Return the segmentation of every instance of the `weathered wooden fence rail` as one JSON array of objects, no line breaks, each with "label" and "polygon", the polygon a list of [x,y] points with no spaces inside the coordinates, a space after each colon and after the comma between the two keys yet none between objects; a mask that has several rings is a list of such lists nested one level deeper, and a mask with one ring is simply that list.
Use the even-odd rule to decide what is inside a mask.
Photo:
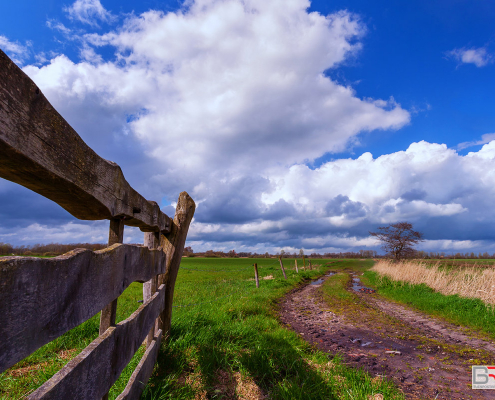
[{"label": "weathered wooden fence rail", "polygon": [[[147,349],[119,399],[135,399],[139,397],[153,369],[162,337],[168,335],[171,322],[173,292],[188,229],[195,210],[194,201],[184,192],[180,194],[173,220],[161,211],[157,203],[145,199],[127,183],[119,166],[98,156],[51,105],[34,83],[0,49],[0,177],[20,184],[56,202],[74,216],[84,220],[110,219],[109,247],[100,251],[78,249],[53,259],[40,259],[28,257],[3,257],[0,261],[0,373],[9,368],[41,347],[92,317],[101,311],[100,336],[49,380],[29,396],[30,399],[105,399],[109,390],[145,339]],[[143,282],[144,304],[126,320],[116,324],[115,317],[118,296],[134,281]],[[144,233],[144,246],[123,244],[124,225],[139,227]]]}]

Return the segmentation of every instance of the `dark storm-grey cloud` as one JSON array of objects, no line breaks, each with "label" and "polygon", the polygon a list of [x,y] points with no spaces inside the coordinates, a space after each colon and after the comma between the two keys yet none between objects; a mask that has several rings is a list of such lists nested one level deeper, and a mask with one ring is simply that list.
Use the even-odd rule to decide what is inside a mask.
[{"label": "dark storm-grey cloud", "polygon": [[244,223],[258,219],[262,217],[261,194],[265,191],[269,189],[269,181],[265,178],[258,176],[244,176],[246,177],[237,178],[224,182],[217,182],[213,181],[207,198],[198,207],[195,218],[198,222],[211,223],[222,223],[233,224]]},{"label": "dark storm-grey cloud", "polygon": [[420,200],[424,200],[427,195],[426,191],[419,189],[412,189],[400,195],[401,198],[407,201]]},{"label": "dark storm-grey cloud", "polygon": [[361,217],[365,216],[367,212],[367,208],[365,204],[358,202],[350,200],[348,196],[345,196],[340,194],[328,202],[325,208],[328,216],[341,216],[346,215],[350,217]]},{"label": "dark storm-grey cloud", "polygon": [[26,188],[12,182],[1,179],[0,190],[0,219],[4,228],[25,227],[36,222],[42,224],[52,225],[59,224],[64,224],[76,219],[57,204],[50,200]]}]

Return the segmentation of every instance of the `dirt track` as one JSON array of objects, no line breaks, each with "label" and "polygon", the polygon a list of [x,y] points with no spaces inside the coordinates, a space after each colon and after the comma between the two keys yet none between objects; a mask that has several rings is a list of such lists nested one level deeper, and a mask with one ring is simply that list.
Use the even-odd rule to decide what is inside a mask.
[{"label": "dirt track", "polygon": [[359,304],[359,310],[348,309],[340,310],[335,314],[332,305],[324,302],[320,292],[321,285],[308,285],[293,291],[283,299],[280,305],[280,317],[281,321],[303,336],[309,342],[331,354],[341,353],[348,365],[365,369],[373,376],[384,376],[393,380],[402,390],[408,399],[435,399],[442,400],[465,399],[495,399],[495,390],[471,390],[471,365],[483,365],[495,363],[495,346],[467,330],[422,314],[406,307],[386,300],[375,294],[366,294],[353,291],[351,287],[346,288],[359,296],[354,304]]}]

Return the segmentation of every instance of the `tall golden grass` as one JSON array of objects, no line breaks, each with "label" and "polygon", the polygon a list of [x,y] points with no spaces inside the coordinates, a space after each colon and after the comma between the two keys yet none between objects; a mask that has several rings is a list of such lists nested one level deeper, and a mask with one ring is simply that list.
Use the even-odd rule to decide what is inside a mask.
[{"label": "tall golden grass", "polygon": [[480,268],[476,266],[457,268],[449,268],[441,267],[440,264],[432,265],[417,261],[407,261],[396,263],[392,261],[384,260],[380,260],[371,269],[380,275],[385,276],[395,281],[403,281],[415,284],[425,284],[434,290],[446,295],[452,295],[457,294],[462,297],[482,299],[486,304],[495,305],[495,269]]}]

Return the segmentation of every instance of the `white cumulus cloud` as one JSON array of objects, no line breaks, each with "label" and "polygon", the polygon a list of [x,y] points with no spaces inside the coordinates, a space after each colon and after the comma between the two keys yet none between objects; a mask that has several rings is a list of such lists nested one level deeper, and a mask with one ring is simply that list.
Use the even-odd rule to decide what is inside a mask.
[{"label": "white cumulus cloud", "polygon": [[[361,47],[359,40],[366,29],[356,16],[344,11],[326,16],[306,12],[310,4],[307,0],[274,1],[248,0],[202,0],[193,2],[187,9],[166,13],[151,10],[139,16],[132,16],[118,29],[102,35],[87,35],[83,56],[90,60],[76,63],[61,55],[42,68],[31,66],[24,68],[64,116],[77,122],[81,107],[96,119],[114,115],[122,122],[113,129],[131,133],[160,165],[154,177],[160,191],[170,188],[175,180],[179,186],[187,182],[194,186],[220,176],[230,177],[291,165],[344,149],[352,143],[360,132],[381,129],[397,129],[409,122],[410,115],[393,100],[360,99],[352,88],[340,85],[323,74],[327,68],[336,68],[349,57],[355,55]],[[101,62],[89,46],[114,45],[118,56],[116,61]],[[89,135],[103,135],[95,129]],[[81,125],[80,131],[90,130]]]},{"label": "white cumulus cloud", "polygon": [[82,22],[91,26],[98,26],[98,21],[109,22],[113,21],[115,18],[109,11],[105,9],[99,0],[76,0],[73,4],[63,9],[68,14],[69,18]]},{"label": "white cumulus cloud", "polygon": [[460,150],[471,147],[479,145],[483,145],[486,144],[495,139],[495,133],[489,133],[487,134],[483,134],[481,138],[481,140],[467,142],[463,142],[457,145],[457,149]]},{"label": "white cumulus cloud", "polygon": [[24,60],[28,57],[28,45],[23,45],[17,42],[10,41],[6,36],[0,35],[0,48],[7,54],[8,54],[13,61],[18,64],[22,64]]},{"label": "white cumulus cloud", "polygon": [[489,54],[486,48],[481,47],[479,48],[472,48],[468,49],[464,48],[455,49],[447,53],[451,57],[461,63],[472,64],[476,65],[477,67],[481,67],[485,66],[493,61],[493,55]]}]

